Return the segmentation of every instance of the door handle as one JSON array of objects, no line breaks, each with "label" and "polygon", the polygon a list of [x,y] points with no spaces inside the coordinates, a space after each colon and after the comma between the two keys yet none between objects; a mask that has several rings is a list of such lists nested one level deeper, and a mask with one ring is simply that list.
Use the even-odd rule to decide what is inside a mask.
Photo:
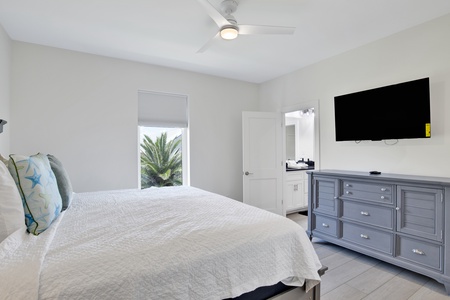
[{"label": "door handle", "polygon": [[247,176],[250,175],[254,174],[247,171],[246,170],[244,174]]}]

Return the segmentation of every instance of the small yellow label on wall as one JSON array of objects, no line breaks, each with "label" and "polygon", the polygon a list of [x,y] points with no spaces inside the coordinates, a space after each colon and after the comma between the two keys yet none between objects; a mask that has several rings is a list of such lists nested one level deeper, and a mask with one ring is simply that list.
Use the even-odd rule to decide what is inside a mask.
[{"label": "small yellow label on wall", "polygon": [[431,137],[431,125],[430,123],[426,123],[425,126],[425,136],[427,137]]}]

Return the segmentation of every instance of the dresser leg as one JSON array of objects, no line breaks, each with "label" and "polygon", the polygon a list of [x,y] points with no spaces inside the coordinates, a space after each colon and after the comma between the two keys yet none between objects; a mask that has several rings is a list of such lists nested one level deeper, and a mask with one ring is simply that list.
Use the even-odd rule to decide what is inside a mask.
[{"label": "dresser leg", "polygon": [[450,295],[450,282],[446,282],[442,283],[444,284],[447,294],[448,295]]}]

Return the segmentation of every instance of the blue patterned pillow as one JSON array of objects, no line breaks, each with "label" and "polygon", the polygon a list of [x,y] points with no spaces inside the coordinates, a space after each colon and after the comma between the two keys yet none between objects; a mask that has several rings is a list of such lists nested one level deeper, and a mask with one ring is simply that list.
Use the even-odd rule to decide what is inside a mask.
[{"label": "blue patterned pillow", "polygon": [[59,215],[61,211],[62,203],[58,188],[56,179],[46,155],[39,153],[31,156],[15,155],[10,155],[10,159],[8,168],[17,186],[23,202],[26,224],[29,232],[35,235],[39,234],[46,230]]}]

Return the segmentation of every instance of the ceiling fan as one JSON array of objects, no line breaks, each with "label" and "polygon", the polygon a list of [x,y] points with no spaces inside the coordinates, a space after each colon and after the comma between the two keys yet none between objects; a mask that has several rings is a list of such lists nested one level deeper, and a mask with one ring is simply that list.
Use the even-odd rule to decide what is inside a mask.
[{"label": "ceiling fan", "polygon": [[236,11],[240,0],[223,0],[220,6],[221,12],[216,9],[208,0],[198,0],[206,10],[209,15],[219,27],[219,30],[215,36],[211,39],[201,48],[196,53],[201,53],[211,46],[212,43],[219,37],[226,40],[231,40],[236,38],[240,35],[263,34],[293,34],[295,30],[295,27],[272,26],[260,25],[248,25],[238,24],[235,18],[232,14]]}]

